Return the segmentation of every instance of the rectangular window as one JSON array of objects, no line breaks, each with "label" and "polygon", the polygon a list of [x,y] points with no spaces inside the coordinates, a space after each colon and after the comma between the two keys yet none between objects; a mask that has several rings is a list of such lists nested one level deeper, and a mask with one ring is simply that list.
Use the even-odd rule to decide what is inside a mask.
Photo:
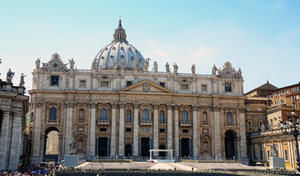
[{"label": "rectangular window", "polygon": [[100,128],[100,132],[106,132],[106,128]]},{"label": "rectangular window", "polygon": [[127,81],[126,84],[127,88],[128,87],[132,85],[132,81]]},{"label": "rectangular window", "polygon": [[190,131],[188,129],[184,129],[183,128],[182,133],[188,133]]},{"label": "rectangular window", "polygon": [[131,128],[126,128],[126,132],[131,132]]},{"label": "rectangular window", "polygon": [[228,82],[226,82],[225,85],[225,92],[232,92],[232,84]]},{"label": "rectangular window", "polygon": [[79,85],[80,88],[86,88],[86,80],[80,80]]},{"label": "rectangular window", "polygon": [[57,75],[51,75],[50,81],[50,85],[53,86],[58,86],[59,84],[59,76]]},{"label": "rectangular window", "polygon": [[109,86],[109,82],[107,81],[101,81],[100,84],[101,87],[104,88],[108,88]]},{"label": "rectangular window", "polygon": [[201,86],[201,90],[204,92],[208,91],[207,90],[207,86],[208,85],[204,84]]},{"label": "rectangular window", "polygon": [[181,90],[188,90],[189,88],[188,84],[181,84]]},{"label": "rectangular window", "polygon": [[165,82],[160,82],[160,86],[165,87]]},{"label": "rectangular window", "polygon": [[160,131],[160,133],[165,133],[165,129],[163,128],[161,128]]},{"label": "rectangular window", "polygon": [[284,104],[284,100],[280,100],[280,104]]},{"label": "rectangular window", "polygon": [[288,154],[288,150],[284,150],[285,160],[288,161],[289,159]]}]

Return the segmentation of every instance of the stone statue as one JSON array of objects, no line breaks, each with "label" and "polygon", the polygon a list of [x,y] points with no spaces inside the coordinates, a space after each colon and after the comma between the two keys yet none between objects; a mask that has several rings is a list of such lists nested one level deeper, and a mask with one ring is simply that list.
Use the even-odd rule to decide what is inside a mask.
[{"label": "stone statue", "polygon": [[191,68],[192,74],[195,74],[195,64],[193,64]]},{"label": "stone statue", "polygon": [[147,72],[148,72],[149,62],[150,59],[149,58],[145,60],[144,63],[144,71]]},{"label": "stone statue", "polygon": [[35,62],[37,71],[40,67],[40,59],[38,57],[36,61]]},{"label": "stone statue", "polygon": [[166,66],[166,72],[170,72],[170,70],[168,62],[167,61],[165,68]]},{"label": "stone statue", "polygon": [[7,73],[7,78],[6,79],[8,83],[12,83],[12,79],[13,79],[15,73],[11,71],[10,67],[9,70]]},{"label": "stone statue", "polygon": [[272,143],[272,145],[270,147],[271,153],[271,157],[277,157],[277,152],[276,147],[274,143]]},{"label": "stone statue", "polygon": [[154,63],[154,65],[153,69],[156,74],[158,71],[158,65],[156,60]]},{"label": "stone statue", "polygon": [[95,58],[92,64],[92,70],[95,70],[93,71],[97,70],[97,59]]},{"label": "stone statue", "polygon": [[75,142],[73,138],[72,138],[69,143],[70,150],[70,154],[75,154]]},{"label": "stone statue", "polygon": [[23,72],[20,77],[20,81],[19,86],[24,87],[25,87],[25,83],[24,78],[26,75],[25,76]]},{"label": "stone statue", "polygon": [[214,75],[215,77],[217,70],[217,66],[216,68],[215,63],[212,69],[212,75]]},{"label": "stone statue", "polygon": [[178,65],[175,63],[173,66],[174,70],[173,68],[173,71],[176,75],[178,71]]},{"label": "stone statue", "polygon": [[75,62],[73,58],[70,60],[69,61],[70,65],[70,69],[73,70],[74,68],[74,66]]}]

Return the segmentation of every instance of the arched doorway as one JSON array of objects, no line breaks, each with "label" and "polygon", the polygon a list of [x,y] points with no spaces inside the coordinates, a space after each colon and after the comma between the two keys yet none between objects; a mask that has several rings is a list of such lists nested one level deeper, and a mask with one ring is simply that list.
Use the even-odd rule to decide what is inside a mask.
[{"label": "arched doorway", "polygon": [[150,138],[148,137],[145,137],[141,138],[141,156],[146,157],[147,157],[151,154],[149,153],[150,147]]},{"label": "arched doorway", "polygon": [[127,144],[125,147],[125,156],[128,157],[132,156],[132,148],[131,144]]},{"label": "arched doorway", "polygon": [[190,152],[191,146],[190,139],[188,138],[182,138],[180,143],[181,145],[181,157],[186,158],[190,156],[191,150]]},{"label": "arched doorway", "polygon": [[49,127],[51,128],[46,129],[45,134],[44,151],[44,159],[47,160],[57,161],[58,160],[58,156],[60,152],[59,149],[59,131],[58,129],[54,127]]},{"label": "arched doorway", "polygon": [[108,157],[109,155],[109,144],[110,146],[109,138],[107,137],[101,137],[97,138],[97,153],[98,157]]},{"label": "arched doorway", "polygon": [[225,155],[226,159],[230,159],[229,160],[233,159],[237,159],[237,150],[236,137],[236,133],[232,130],[227,130],[225,133]]}]

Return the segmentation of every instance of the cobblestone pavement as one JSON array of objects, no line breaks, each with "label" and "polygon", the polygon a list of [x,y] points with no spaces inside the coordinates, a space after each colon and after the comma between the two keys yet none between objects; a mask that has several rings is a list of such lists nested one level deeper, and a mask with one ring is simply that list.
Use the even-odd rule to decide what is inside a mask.
[{"label": "cobblestone pavement", "polygon": [[86,162],[77,167],[83,169],[96,169],[94,170],[103,169],[140,169],[161,170],[178,170],[189,171],[204,170],[225,169],[223,170],[229,169],[250,170],[266,170],[267,168],[268,167],[249,166],[238,163],[191,163],[187,162],[171,163],[158,163],[142,162],[120,163],[104,163],[90,162]]}]

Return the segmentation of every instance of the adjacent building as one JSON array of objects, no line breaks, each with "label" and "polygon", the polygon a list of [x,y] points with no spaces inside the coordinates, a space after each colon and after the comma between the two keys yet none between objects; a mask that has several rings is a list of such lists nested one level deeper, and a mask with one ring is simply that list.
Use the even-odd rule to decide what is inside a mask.
[{"label": "adjacent building", "polygon": [[[33,71],[33,85],[30,91],[31,99],[31,110],[30,143],[32,143],[32,162],[36,163],[44,159],[60,159],[65,155],[74,152],[83,158],[88,159],[106,157],[116,157],[143,158],[149,156],[149,149],[173,149],[173,155],[177,158],[212,159],[220,160],[231,159],[236,159],[247,163],[246,122],[245,97],[243,93],[243,81],[241,69],[235,70],[230,62],[226,62],[223,67],[219,69],[213,65],[211,74],[197,74],[195,65],[191,66],[191,73],[178,73],[178,64],[174,64],[172,71],[169,64],[163,65],[165,71],[158,71],[158,63],[154,62],[154,67],[149,70],[149,59],[145,59],[140,51],[127,41],[127,36],[120,22],[113,36],[113,41],[101,49],[91,64],[91,69],[76,69],[74,60],[70,58],[68,66],[57,53],[53,54],[49,61],[41,64],[40,58],[36,62],[36,67]],[[165,153],[155,152],[154,155],[164,157]]]}]

